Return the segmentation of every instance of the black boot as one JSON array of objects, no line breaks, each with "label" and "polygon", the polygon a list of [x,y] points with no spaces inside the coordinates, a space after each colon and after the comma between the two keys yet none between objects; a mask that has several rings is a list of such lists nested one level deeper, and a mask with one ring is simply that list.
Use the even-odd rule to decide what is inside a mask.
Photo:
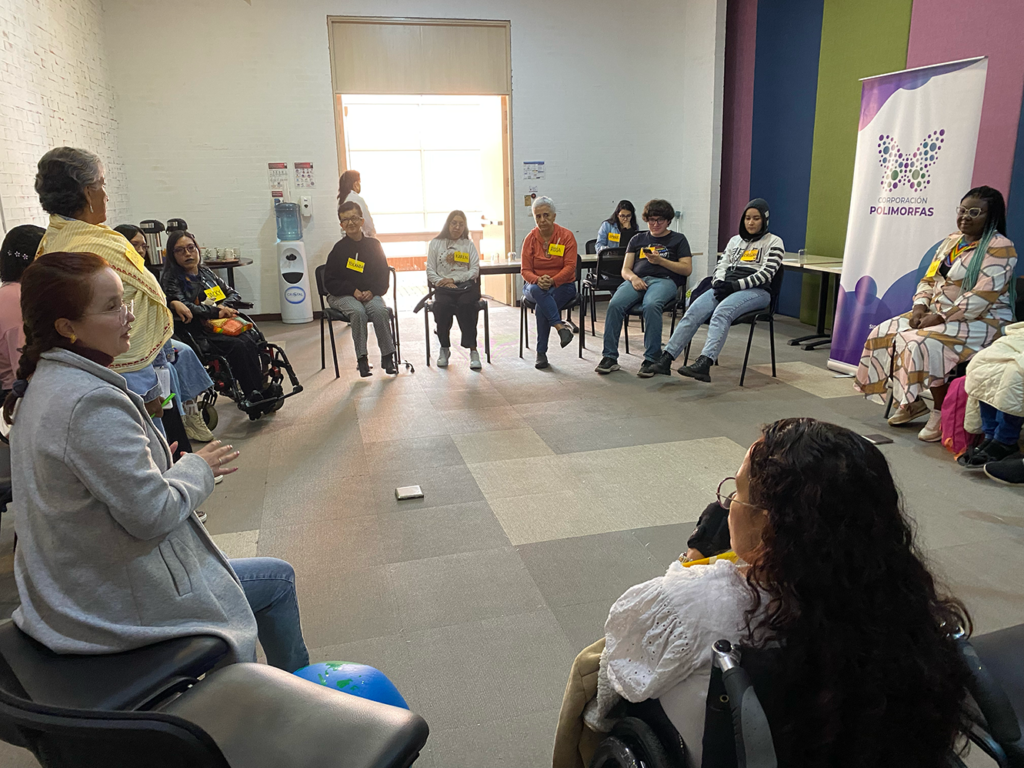
[{"label": "black boot", "polygon": [[361,377],[368,377],[372,375],[368,361],[368,357],[365,355],[357,358],[357,365],[359,373]]},{"label": "black boot", "polygon": [[714,364],[714,360],[701,354],[694,363],[678,369],[678,373],[683,376],[690,377],[703,382],[710,382],[711,378],[709,374],[711,368]]},{"label": "black boot", "polygon": [[652,374],[663,375],[671,375],[671,365],[675,359],[667,351],[662,353],[661,358],[650,366],[649,370]]},{"label": "black boot", "polygon": [[385,372],[390,375],[396,375],[398,371],[394,352],[383,356],[381,360],[381,365]]}]

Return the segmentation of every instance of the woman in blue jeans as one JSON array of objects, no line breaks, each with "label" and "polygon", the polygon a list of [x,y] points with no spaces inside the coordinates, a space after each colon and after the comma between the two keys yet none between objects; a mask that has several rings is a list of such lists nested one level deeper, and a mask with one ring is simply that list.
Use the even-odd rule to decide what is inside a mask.
[{"label": "woman in blue jeans", "polygon": [[213,491],[215,478],[232,472],[239,452],[216,441],[173,462],[171,449],[153,424],[143,402],[108,365],[130,349],[133,316],[118,274],[95,254],[54,252],[38,257],[21,278],[26,341],[13,387],[2,416],[11,425],[12,482],[19,540],[14,567],[20,602],[12,617],[20,629],[58,654],[115,654],[173,638],[204,634],[223,638],[232,661],[255,661],[257,637],[271,664],[291,672],[309,663],[297,607],[294,571],[287,562],[269,558],[230,560],[218,548],[194,512]]},{"label": "woman in blue jeans", "polygon": [[655,374],[670,375],[672,362],[679,356],[690,342],[700,325],[710,319],[708,335],[700,355],[693,363],[678,369],[679,374],[704,382],[710,382],[710,369],[718,358],[733,321],[744,314],[769,307],[771,300],[770,285],[782,262],[784,251],[783,240],[769,231],[769,207],[765,200],[758,198],[748,203],[740,220],[739,234],[731,239],[717,265],[710,288],[693,300],[669,341],[661,358],[653,368]]}]

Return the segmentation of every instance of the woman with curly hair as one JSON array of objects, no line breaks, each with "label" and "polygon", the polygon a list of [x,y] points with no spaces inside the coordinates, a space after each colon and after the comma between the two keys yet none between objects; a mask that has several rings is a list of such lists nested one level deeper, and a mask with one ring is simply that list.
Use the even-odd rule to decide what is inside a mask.
[{"label": "woman with curly hair", "polygon": [[[695,766],[700,764],[705,705],[714,641],[723,638],[753,647],[779,644],[778,696],[784,714],[771,724],[780,764],[835,768],[870,765],[939,766],[956,746],[965,725],[965,674],[951,633],[959,627],[971,630],[964,605],[939,591],[920,554],[887,463],[879,449],[848,429],[810,419],[785,419],[765,427],[733,479],[735,491],[729,504],[730,539],[739,560],[687,567],[674,561],[665,575],[631,588],[611,607],[594,697],[586,706],[583,733],[576,733],[581,752],[596,739],[592,731],[610,730],[610,711],[622,698],[634,703],[657,698],[682,737]],[[576,761],[556,740],[555,766]]]}]

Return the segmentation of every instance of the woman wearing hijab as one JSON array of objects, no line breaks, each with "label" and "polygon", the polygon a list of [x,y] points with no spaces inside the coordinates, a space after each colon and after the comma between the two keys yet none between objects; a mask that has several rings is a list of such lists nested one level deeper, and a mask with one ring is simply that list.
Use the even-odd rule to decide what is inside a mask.
[{"label": "woman wearing hijab", "polygon": [[769,232],[769,207],[765,200],[758,198],[747,204],[739,224],[739,234],[731,239],[717,265],[710,288],[693,300],[667,344],[660,360],[652,369],[655,374],[670,375],[672,361],[682,353],[702,323],[710,319],[708,335],[700,355],[693,363],[678,370],[681,375],[710,383],[710,370],[720,354],[733,320],[741,315],[768,307],[771,301],[770,285],[782,262],[784,251],[783,239]]}]

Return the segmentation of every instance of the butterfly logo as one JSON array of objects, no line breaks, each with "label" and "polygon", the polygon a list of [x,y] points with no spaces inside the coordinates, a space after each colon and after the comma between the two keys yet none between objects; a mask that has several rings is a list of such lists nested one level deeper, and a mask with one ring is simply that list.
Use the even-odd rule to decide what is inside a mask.
[{"label": "butterfly logo", "polygon": [[945,129],[930,132],[912,153],[904,153],[891,135],[879,135],[878,142],[879,163],[883,170],[881,185],[885,191],[895,191],[901,188],[911,192],[920,192],[930,184],[932,176],[932,167],[936,163],[944,141]]}]

